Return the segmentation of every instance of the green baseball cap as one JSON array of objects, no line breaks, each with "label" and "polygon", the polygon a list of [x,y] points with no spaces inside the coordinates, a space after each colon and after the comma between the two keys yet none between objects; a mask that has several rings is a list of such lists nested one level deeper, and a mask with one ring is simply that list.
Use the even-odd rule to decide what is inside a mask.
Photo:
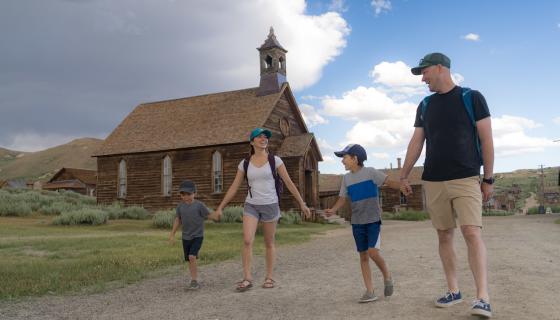
[{"label": "green baseball cap", "polygon": [[441,53],[432,53],[425,55],[420,61],[418,66],[411,69],[412,74],[416,75],[420,75],[422,73],[422,69],[423,69],[430,66],[437,65],[441,65],[450,68],[450,59],[445,55]]},{"label": "green baseball cap", "polygon": [[271,131],[267,129],[261,128],[256,128],[251,132],[250,136],[249,141],[252,141],[253,139],[261,134],[265,134],[265,135],[269,140],[272,135]]}]

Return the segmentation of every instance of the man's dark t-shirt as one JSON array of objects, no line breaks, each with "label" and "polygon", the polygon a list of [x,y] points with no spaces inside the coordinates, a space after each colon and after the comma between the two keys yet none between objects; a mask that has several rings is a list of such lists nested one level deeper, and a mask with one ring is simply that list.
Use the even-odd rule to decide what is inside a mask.
[{"label": "man's dark t-shirt", "polygon": [[[457,86],[445,94],[435,94],[431,96],[423,120],[421,116],[421,102],[416,113],[415,127],[423,127],[426,140],[426,157],[422,179],[429,181],[444,181],[480,175],[480,161],[476,146],[474,128],[463,104],[462,91],[461,87]],[[472,90],[472,101],[475,120],[478,121],[490,116],[489,110],[484,97],[480,92]]]}]

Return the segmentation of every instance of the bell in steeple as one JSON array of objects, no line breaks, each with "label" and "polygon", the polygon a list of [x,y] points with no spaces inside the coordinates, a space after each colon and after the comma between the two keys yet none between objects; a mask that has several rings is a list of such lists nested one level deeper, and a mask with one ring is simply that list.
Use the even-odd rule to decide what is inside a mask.
[{"label": "bell in steeple", "polygon": [[287,51],[278,42],[274,33],[274,29],[271,27],[268,37],[262,45],[258,48],[260,55],[260,81],[259,88],[257,92],[257,96],[261,96],[279,92],[282,85],[286,81],[286,55]]}]

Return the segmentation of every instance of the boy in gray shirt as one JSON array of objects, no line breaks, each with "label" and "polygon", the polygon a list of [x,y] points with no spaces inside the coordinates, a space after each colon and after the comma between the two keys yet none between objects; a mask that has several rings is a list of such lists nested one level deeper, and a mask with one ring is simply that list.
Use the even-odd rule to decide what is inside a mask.
[{"label": "boy in gray shirt", "polygon": [[209,216],[209,210],[201,201],[195,200],[196,190],[195,184],[191,180],[186,180],[181,183],[179,191],[182,202],[176,207],[176,216],[172,230],[169,236],[170,245],[175,243],[175,234],[180,224],[182,224],[182,241],[185,261],[189,261],[189,267],[191,275],[191,281],[187,289],[192,290],[200,289],[200,285],[197,280],[197,263],[198,253],[202,245],[203,240],[204,222]]},{"label": "boy in gray shirt", "polygon": [[378,300],[374,292],[369,262],[369,258],[373,260],[383,275],[385,287],[383,292],[386,297],[391,296],[393,292],[393,282],[385,261],[380,253],[381,210],[379,203],[378,188],[383,185],[399,190],[400,186],[399,181],[390,179],[382,172],[370,167],[364,167],[363,162],[368,158],[365,149],[357,144],[349,144],[344,150],[334,153],[339,157],[343,157],[342,162],[346,170],[351,171],[343,176],[338,200],[332,208],[324,210],[327,215],[331,215],[344,205],[346,198],[350,198],[352,211],[351,224],[357,250],[360,255],[360,263],[366,291],[359,301],[361,303]]}]

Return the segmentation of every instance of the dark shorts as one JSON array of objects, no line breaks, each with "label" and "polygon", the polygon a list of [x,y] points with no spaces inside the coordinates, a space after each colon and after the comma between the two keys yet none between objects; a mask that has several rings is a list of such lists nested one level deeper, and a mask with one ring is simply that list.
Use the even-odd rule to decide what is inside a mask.
[{"label": "dark shorts", "polygon": [[353,234],[355,240],[356,246],[358,252],[366,252],[369,248],[373,248],[380,249],[380,235],[381,221],[378,222],[366,224],[352,224],[352,228]]},{"label": "dark shorts", "polygon": [[183,239],[182,241],[183,245],[184,257],[185,261],[189,261],[189,255],[194,256],[198,259],[198,253],[201,248],[203,240],[203,237],[195,237],[194,239],[188,240]]}]

